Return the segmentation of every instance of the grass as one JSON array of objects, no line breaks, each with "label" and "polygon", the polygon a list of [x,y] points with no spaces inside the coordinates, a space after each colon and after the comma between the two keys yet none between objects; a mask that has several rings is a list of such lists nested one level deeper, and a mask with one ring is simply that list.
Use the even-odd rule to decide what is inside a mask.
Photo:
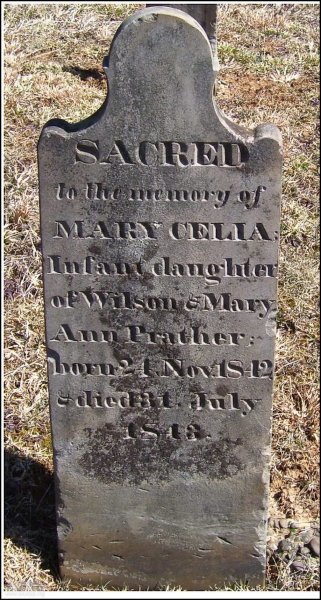
[{"label": "grass", "polygon": [[[4,237],[5,259],[5,389],[6,497],[5,590],[38,590],[55,591],[69,589],[57,579],[52,460],[45,358],[36,150],[40,130],[46,121],[56,116],[75,122],[93,113],[103,103],[107,88],[101,62],[122,19],[144,5],[136,4],[17,4],[5,5],[5,222]],[[319,479],[318,460],[318,371],[319,349],[318,308],[318,249],[319,243],[318,220],[318,113],[319,7],[312,4],[259,4],[248,6],[234,4],[219,6],[218,31],[220,69],[216,97],[222,110],[235,122],[248,127],[271,120],[281,128],[284,144],[284,156],[278,322],[273,421],[270,515],[310,523],[318,518]],[[294,575],[285,561],[272,559],[269,564],[265,590],[317,590],[319,584],[314,561],[307,573]]]}]

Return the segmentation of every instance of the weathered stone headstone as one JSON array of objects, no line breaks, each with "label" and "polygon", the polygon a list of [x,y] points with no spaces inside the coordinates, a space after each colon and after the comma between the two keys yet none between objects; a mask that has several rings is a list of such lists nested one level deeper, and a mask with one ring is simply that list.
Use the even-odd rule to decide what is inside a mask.
[{"label": "weathered stone headstone", "polygon": [[56,119],[43,128],[39,144],[40,194],[49,385],[57,495],[58,534],[62,576],[80,584],[101,583],[132,589],[171,585],[199,591],[234,581],[246,581],[251,585],[262,583],[265,569],[265,545],[269,471],[271,402],[275,325],[281,163],[279,130],[270,124],[248,131],[231,124],[219,111],[213,101],[213,60],[207,35],[193,18],[175,9],[161,7],[142,10],[124,22],[113,40],[107,72],[109,84],[108,100],[97,114],[75,126]]}]

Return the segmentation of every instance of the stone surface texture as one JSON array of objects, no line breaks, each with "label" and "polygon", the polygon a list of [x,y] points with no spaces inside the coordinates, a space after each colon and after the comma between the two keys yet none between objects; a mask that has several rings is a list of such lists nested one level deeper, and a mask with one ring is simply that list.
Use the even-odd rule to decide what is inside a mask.
[{"label": "stone surface texture", "polygon": [[162,6],[171,7],[175,9],[178,9],[186,13],[196,20],[201,26],[207,35],[211,47],[213,59],[214,84],[213,91],[214,95],[216,91],[215,81],[219,68],[217,49],[217,4],[155,4],[150,3],[146,4],[147,8],[151,7]]},{"label": "stone surface texture", "polygon": [[211,45],[215,45],[216,38],[217,36],[216,32],[217,16],[217,4],[159,4],[161,3],[155,4],[149,3],[145,5],[148,7],[165,6],[180,10],[185,12],[195,19],[199,23],[206,33],[209,39]]},{"label": "stone surface texture", "polygon": [[231,123],[220,113],[213,99],[213,59],[207,35],[195,20],[179,10],[163,7],[144,9],[125,21],[115,35],[106,67],[109,87],[107,100],[97,113],[77,125],[54,119],[44,126],[38,145],[48,375],[56,483],[59,550],[62,575],[78,585],[105,584],[115,588],[152,589],[166,585],[202,591],[236,581],[263,583],[265,562],[275,324],[281,168],[281,143],[279,130],[270,124],[248,131]]}]

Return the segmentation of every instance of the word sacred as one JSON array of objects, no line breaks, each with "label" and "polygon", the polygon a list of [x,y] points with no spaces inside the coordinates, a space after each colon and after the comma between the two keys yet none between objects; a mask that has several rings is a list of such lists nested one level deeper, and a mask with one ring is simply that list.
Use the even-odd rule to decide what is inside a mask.
[{"label": "word sacred", "polygon": [[165,166],[189,167],[202,166],[239,166],[248,160],[248,150],[244,145],[235,143],[192,142],[164,141],[158,142],[142,141],[134,150],[129,150],[121,140],[114,141],[113,146],[104,155],[100,150],[98,141],[84,139],[76,143],[75,152],[75,163],[93,164],[98,163],[105,165],[111,164],[116,165],[122,165]]}]

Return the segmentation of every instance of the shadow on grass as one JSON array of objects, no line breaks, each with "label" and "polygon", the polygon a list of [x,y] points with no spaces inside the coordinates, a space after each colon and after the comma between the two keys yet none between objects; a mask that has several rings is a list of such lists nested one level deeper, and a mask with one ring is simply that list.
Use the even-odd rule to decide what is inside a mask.
[{"label": "shadow on grass", "polygon": [[4,456],[4,535],[11,539],[13,543],[41,557],[41,568],[49,570],[55,579],[59,578],[58,567],[58,557],[55,510],[54,481],[53,474],[42,465],[31,458],[19,454],[7,449]]},{"label": "shadow on grass", "polygon": [[62,69],[63,72],[68,72],[72,74],[73,75],[77,76],[83,81],[90,79],[94,79],[99,81],[102,80],[106,79],[106,75],[105,74],[102,70],[94,69],[86,69],[76,66],[64,66]]}]

